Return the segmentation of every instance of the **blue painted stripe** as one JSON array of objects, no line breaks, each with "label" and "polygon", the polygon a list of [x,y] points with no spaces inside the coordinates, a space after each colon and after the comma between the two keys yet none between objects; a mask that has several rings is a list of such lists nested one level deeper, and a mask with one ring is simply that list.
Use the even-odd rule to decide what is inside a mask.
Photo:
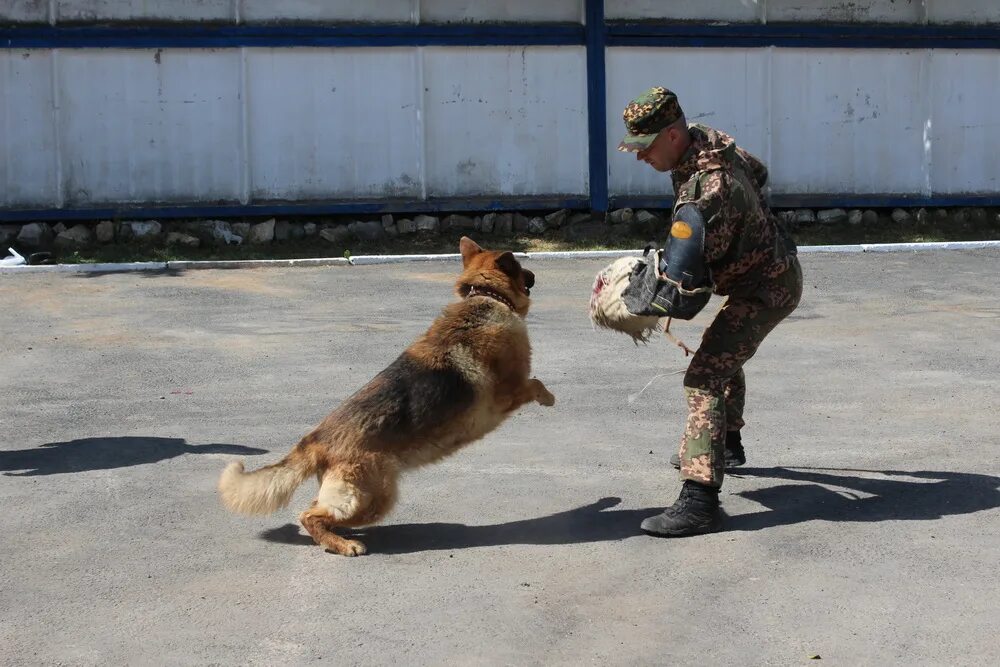
[{"label": "blue painted stripe", "polygon": [[[770,199],[771,206],[776,209],[799,208],[821,209],[826,208],[908,208],[991,207],[1000,206],[1000,194],[989,194],[914,196],[899,194],[848,195],[828,194],[773,194]],[[624,208],[671,209],[673,204],[672,196],[619,196],[611,197],[610,204],[611,209]]]},{"label": "blue painted stripe", "polygon": [[589,155],[589,174],[590,208],[595,211],[606,211],[608,203],[608,156],[606,130],[606,81],[604,0],[586,0],[586,40]]},{"label": "blue painted stripe", "polygon": [[402,200],[384,199],[293,203],[289,202],[273,203],[264,202],[255,204],[175,205],[108,206],[89,208],[0,209],[0,222],[60,221],[68,220],[206,218],[292,216],[369,215],[388,213],[402,214],[501,211],[535,211],[546,212],[559,209],[587,209],[591,203],[586,196],[556,196],[479,198],[446,198],[422,200]]},{"label": "blue painted stripe", "polygon": [[287,25],[256,26],[250,25],[231,26],[223,25],[213,26],[184,24],[171,26],[0,26],[0,46],[10,48],[185,48],[340,46],[345,47],[438,46],[584,45],[584,28],[577,24],[553,23],[549,24],[452,24],[444,25],[364,24],[309,26]]},{"label": "blue painted stripe", "polygon": [[612,46],[754,47],[837,48],[881,48],[1000,49],[1000,25],[981,26],[947,25],[906,26],[870,24],[814,24],[810,23],[709,25],[696,23],[630,22],[612,22],[607,25],[607,45]]},{"label": "blue painted stripe", "polygon": [[1000,25],[979,26],[957,25],[904,26],[871,24],[722,24],[603,21],[603,8],[594,0],[587,0],[587,26],[605,26],[604,31],[568,23],[496,24],[347,24],[325,25],[220,25],[186,24],[147,26],[123,25],[56,25],[0,26],[0,48],[184,48],[332,46],[436,46],[575,45],[710,47],[887,48],[1000,49]]}]

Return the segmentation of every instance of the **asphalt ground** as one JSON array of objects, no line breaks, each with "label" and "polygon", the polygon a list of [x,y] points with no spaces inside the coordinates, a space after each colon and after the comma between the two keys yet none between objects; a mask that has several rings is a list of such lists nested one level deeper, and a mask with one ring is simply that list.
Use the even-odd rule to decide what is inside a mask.
[{"label": "asphalt ground", "polygon": [[[224,464],[239,457],[252,468],[275,461],[339,402],[388,364],[450,302],[456,263],[77,274],[0,273],[0,662],[7,664],[564,664],[768,664],[911,665],[996,664],[1000,658],[1000,434],[1000,251],[983,250],[876,254],[802,254],[806,288],[800,308],[774,331],[746,368],[749,387],[744,438],[749,463],[727,477],[722,494],[726,530],[697,538],[662,540],[640,534],[639,521],[673,502],[681,484],[667,460],[676,450],[684,421],[683,352],[660,338],[645,347],[591,326],[585,309],[593,276],[607,260],[528,260],[538,280],[529,321],[535,373],[558,398],[554,408],[529,405],[493,433],[444,462],[405,476],[399,506],[382,525],[364,531],[370,555],[348,560],[315,547],[294,522],[317,488],[307,480],[288,508],[266,517],[231,516],[219,505],[214,486]],[[694,323],[675,324],[675,333],[692,345],[720,302],[715,298]]]}]

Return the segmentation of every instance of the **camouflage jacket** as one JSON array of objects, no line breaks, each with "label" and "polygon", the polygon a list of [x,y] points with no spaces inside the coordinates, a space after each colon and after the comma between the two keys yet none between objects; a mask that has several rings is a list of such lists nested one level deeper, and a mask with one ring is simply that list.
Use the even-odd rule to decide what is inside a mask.
[{"label": "camouflage jacket", "polygon": [[779,276],[792,264],[795,251],[794,243],[769,209],[763,192],[768,176],[767,168],[754,156],[737,146],[733,138],[723,132],[702,125],[694,124],[689,127],[693,143],[678,165],[671,172],[675,195],[674,210],[685,204],[695,204],[705,220],[705,260],[711,270],[716,294],[727,295],[736,287]]}]

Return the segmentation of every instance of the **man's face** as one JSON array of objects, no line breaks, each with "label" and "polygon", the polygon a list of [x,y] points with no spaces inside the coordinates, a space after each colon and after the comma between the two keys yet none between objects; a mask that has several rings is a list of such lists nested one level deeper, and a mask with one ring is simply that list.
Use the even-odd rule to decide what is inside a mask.
[{"label": "man's face", "polygon": [[667,172],[676,166],[683,152],[679,149],[680,139],[680,133],[674,128],[664,128],[657,136],[653,143],[636,154],[637,160],[644,161],[659,172]]}]

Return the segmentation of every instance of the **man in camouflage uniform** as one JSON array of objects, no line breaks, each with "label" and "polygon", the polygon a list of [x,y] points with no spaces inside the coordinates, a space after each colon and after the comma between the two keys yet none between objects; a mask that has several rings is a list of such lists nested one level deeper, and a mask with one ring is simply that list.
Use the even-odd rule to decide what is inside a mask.
[{"label": "man in camouflage uniform", "polygon": [[731,136],[700,124],[688,125],[675,95],[663,87],[652,88],[628,104],[623,115],[628,134],[618,147],[622,151],[632,152],[659,172],[670,171],[675,195],[674,220],[703,220],[704,238],[701,260],[710,273],[715,293],[729,297],[704,335],[685,375],[684,386],[689,412],[678,455],[683,487],[678,501],[664,512],[641,522],[643,531],[659,536],[683,536],[712,532],[720,528],[719,492],[726,467],[746,462],[740,438],[746,389],[743,366],[754,354],[767,334],[798,305],[802,290],[802,275],[794,244],[769,209],[763,191],[768,175],[766,167],[755,157],[737,146]]}]

